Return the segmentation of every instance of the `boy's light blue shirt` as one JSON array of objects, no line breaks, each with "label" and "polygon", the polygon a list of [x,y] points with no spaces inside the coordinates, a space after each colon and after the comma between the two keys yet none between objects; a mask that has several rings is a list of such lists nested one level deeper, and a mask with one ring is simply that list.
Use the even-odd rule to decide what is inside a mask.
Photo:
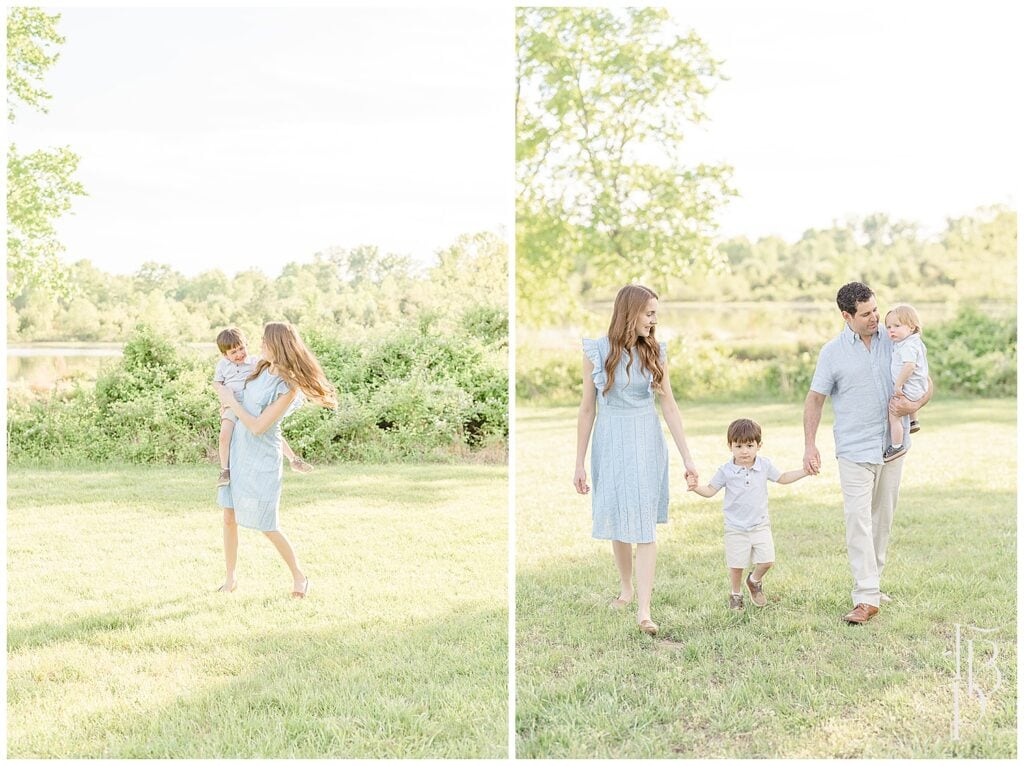
[{"label": "boy's light blue shirt", "polygon": [[[833,427],[836,457],[859,463],[883,464],[882,455],[889,442],[888,403],[893,394],[893,381],[891,373],[892,342],[886,333],[877,331],[868,350],[858,334],[847,325],[841,333],[822,347],[810,386],[812,391],[831,397],[835,423]],[[909,433],[909,416],[904,416],[904,444],[909,448],[911,440]]]},{"label": "boy's light blue shirt", "polygon": [[720,467],[709,482],[709,486],[719,489],[725,487],[725,497],[723,507],[726,528],[742,531],[748,531],[768,521],[768,508],[767,481],[778,481],[781,474],[769,459],[758,455],[750,469],[735,464],[732,460]]},{"label": "boy's light blue shirt", "polygon": [[925,346],[919,334],[915,333],[908,336],[904,339],[893,343],[891,366],[891,374],[894,380],[899,376],[904,363],[911,362],[915,364],[914,371],[903,387],[904,396],[915,401],[921,398],[928,391],[928,376],[929,372]]}]

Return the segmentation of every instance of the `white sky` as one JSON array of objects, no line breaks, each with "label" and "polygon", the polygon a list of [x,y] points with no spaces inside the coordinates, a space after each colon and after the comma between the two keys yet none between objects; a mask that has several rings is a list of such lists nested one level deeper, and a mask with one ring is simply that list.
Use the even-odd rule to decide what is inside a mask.
[{"label": "white sky", "polygon": [[[23,148],[69,144],[82,158],[79,176],[90,192],[58,226],[68,260],[87,258],[103,269],[125,274],[149,259],[170,264],[189,275],[215,266],[231,273],[253,266],[275,276],[286,261],[308,261],[318,249],[369,243],[425,261],[459,234],[506,225],[512,217],[514,55],[511,5],[455,8],[60,8],[66,44],[45,85],[55,95],[48,115],[22,109],[10,135]],[[938,231],[946,219],[994,202],[1015,205],[1020,184],[1020,16],[1015,3],[1001,2],[763,2],[703,0],[672,6],[677,19],[703,36],[731,79],[720,84],[707,105],[712,121],[693,131],[687,143],[693,159],[730,162],[740,194],[720,215],[722,235],[798,237],[805,229],[880,210]]]},{"label": "white sky", "polygon": [[79,177],[89,193],[59,225],[67,262],[86,257],[104,270],[128,274],[148,260],[169,263],[189,275],[215,267],[231,273],[255,267],[275,276],[287,261],[309,261],[318,249],[373,244],[427,262],[460,234],[505,226],[512,210],[513,115],[510,96],[514,50],[511,9],[223,8],[50,8],[63,14],[58,28],[66,38],[61,57],[44,82],[53,97],[48,115],[21,109],[10,135],[22,148],[68,144],[81,156]]},{"label": "white sky", "polygon": [[706,105],[712,121],[693,131],[691,147],[694,159],[724,161],[734,166],[733,184],[741,193],[720,216],[722,234],[779,235],[795,240],[808,228],[828,227],[833,220],[879,212],[921,223],[929,233],[943,229],[945,217],[969,214],[978,206],[1000,203],[1014,205],[1020,192],[1022,59],[1019,3],[978,0],[958,2],[823,2],[819,1],[697,2],[670,6],[681,26],[698,31],[731,79],[720,84]]}]

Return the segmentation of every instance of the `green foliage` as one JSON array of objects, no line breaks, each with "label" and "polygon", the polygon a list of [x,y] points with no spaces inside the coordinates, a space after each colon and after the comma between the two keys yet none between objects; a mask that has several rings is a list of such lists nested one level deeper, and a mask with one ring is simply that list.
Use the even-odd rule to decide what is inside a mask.
[{"label": "green foliage", "polygon": [[72,207],[72,197],[85,194],[84,187],[72,178],[77,169],[79,157],[65,147],[53,151],[39,150],[23,156],[12,142],[8,150],[7,175],[8,186],[7,207],[8,298],[13,299],[30,285],[38,285],[64,293],[68,290],[65,270],[57,258],[64,248],[57,239],[53,222]]},{"label": "green foliage", "polygon": [[585,284],[608,288],[636,278],[663,287],[670,275],[686,275],[698,264],[713,265],[720,259],[712,244],[716,211],[734,191],[727,186],[731,169],[723,165],[686,166],[680,151],[688,128],[704,119],[703,102],[721,75],[716,62],[699,36],[679,32],[667,10],[649,8],[521,8],[517,10],[517,268],[520,275],[517,291],[522,314],[532,320],[549,317],[565,305],[549,300],[577,273]]},{"label": "green foliage", "polygon": [[[508,335],[495,335],[488,344],[471,335],[450,336],[393,334],[369,344],[341,341],[322,332],[309,332],[307,340],[339,394],[339,407],[333,411],[308,404],[283,422],[284,434],[297,452],[313,462],[446,459],[468,455],[475,450],[504,444],[508,437],[506,348]],[[9,453],[13,462],[35,462],[60,458],[147,463],[194,463],[215,454],[219,407],[210,382],[216,359],[178,351],[168,339],[142,325],[124,348],[124,357],[101,373],[94,388],[77,387],[71,392],[36,401],[13,396],[8,411]]]},{"label": "green foliage", "polygon": [[[668,293],[675,300],[707,300],[709,295],[720,301],[799,301],[832,302],[839,285],[855,280],[865,282],[887,300],[916,302],[1016,301],[1017,213],[1000,205],[976,210],[973,214],[948,221],[945,231],[933,237],[925,237],[911,222],[891,220],[882,213],[838,223],[827,229],[810,229],[792,243],[772,236],[752,242],[744,237],[731,238],[718,246],[725,265],[721,270],[702,270],[685,278],[672,279]],[[605,297],[594,293],[583,298]]]},{"label": "green foliage", "polygon": [[52,96],[42,88],[43,75],[57,62],[59,52],[50,53],[51,47],[62,45],[65,40],[57,31],[56,25],[60,18],[59,14],[47,15],[42,9],[27,7],[14,7],[9,10],[7,18],[7,94],[8,120],[13,122],[15,107],[19,102],[46,112],[45,104]]},{"label": "green foliage", "polygon": [[[798,343],[729,345],[715,341],[690,343],[678,337],[669,343],[668,352],[673,393],[678,401],[764,400],[769,401],[799,401],[806,395],[816,364],[818,348],[827,338],[816,344],[805,341]],[[923,330],[931,374],[939,396],[1015,396],[1017,376],[1016,317],[994,318],[970,307],[963,307],[951,322]],[[582,355],[561,351],[541,351],[525,347],[517,349],[517,399],[535,405],[569,405],[579,403]]]},{"label": "green foliage", "polygon": [[[85,194],[83,186],[72,178],[80,160],[67,146],[50,151],[40,149],[27,154],[20,154],[15,144],[10,143],[7,158],[7,246],[8,300],[15,298],[27,288],[34,285],[70,298],[70,287],[65,269],[57,258],[64,248],[57,239],[53,222],[71,208],[72,198]],[[48,15],[38,8],[14,7],[7,14],[7,101],[9,122],[15,120],[15,105],[21,103],[45,112],[45,102],[51,97],[41,86],[43,76],[60,56],[50,48],[64,43],[64,39],[55,31],[59,15]]]},{"label": "green foliage", "polygon": [[925,326],[922,336],[928,351],[930,374],[939,391],[953,395],[984,396],[1015,396],[1017,379],[1016,318],[996,319],[969,307],[961,310],[954,321],[931,329]]},{"label": "green foliage", "polygon": [[323,327],[350,341],[368,342],[421,324],[434,334],[472,335],[487,343],[507,335],[507,244],[498,232],[463,235],[438,254],[437,264],[424,271],[413,267],[408,258],[382,252],[373,247],[331,248],[315,255],[309,263],[288,263],[274,280],[257,271],[242,272],[231,278],[216,269],[189,278],[165,264],[145,262],[134,275],[106,274],[84,259],[69,266],[68,277],[77,288],[74,297],[62,296],[32,284],[25,285],[12,300],[13,315],[8,324],[8,339],[27,341],[125,341],[138,324],[148,324],[181,341],[212,342],[218,331],[229,325],[239,326],[251,338],[257,337],[265,321],[285,319],[302,328]]}]

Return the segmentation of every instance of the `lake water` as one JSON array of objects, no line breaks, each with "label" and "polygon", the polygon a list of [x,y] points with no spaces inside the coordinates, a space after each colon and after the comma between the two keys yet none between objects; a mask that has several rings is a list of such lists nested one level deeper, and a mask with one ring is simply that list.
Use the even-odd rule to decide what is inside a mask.
[{"label": "lake water", "polygon": [[[37,390],[53,388],[59,379],[75,379],[94,383],[104,366],[112,364],[123,355],[121,344],[108,344],[89,345],[29,344],[7,347],[7,377],[8,385],[28,386]],[[206,353],[211,353],[215,348],[210,344],[188,344]]]}]

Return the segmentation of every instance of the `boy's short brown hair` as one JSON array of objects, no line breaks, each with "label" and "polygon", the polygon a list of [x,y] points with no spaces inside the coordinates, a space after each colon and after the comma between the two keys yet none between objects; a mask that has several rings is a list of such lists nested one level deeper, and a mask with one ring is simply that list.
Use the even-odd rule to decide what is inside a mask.
[{"label": "boy's short brown hair", "polygon": [[245,337],[239,328],[232,327],[222,330],[217,336],[216,341],[219,351],[223,354],[233,349],[247,344]]},{"label": "boy's short brown hair", "polygon": [[760,446],[762,441],[762,436],[761,427],[754,421],[745,418],[735,420],[728,426],[727,437],[728,443],[730,447],[734,444],[741,444],[749,442],[754,442]]}]

